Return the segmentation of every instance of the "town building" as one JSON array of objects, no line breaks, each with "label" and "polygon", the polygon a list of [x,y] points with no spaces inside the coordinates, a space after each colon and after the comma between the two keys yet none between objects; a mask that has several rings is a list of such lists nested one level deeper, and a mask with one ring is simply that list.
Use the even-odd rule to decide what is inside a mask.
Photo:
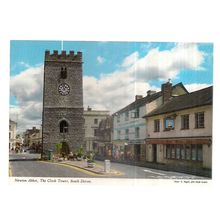
[{"label": "town building", "polygon": [[146,151],[146,156],[145,160],[148,162],[158,163],[168,165],[174,168],[179,167],[194,169],[205,168],[211,169],[212,165],[212,92],[212,86],[210,87],[176,97],[168,92],[164,98],[163,104],[158,107],[144,116],[147,126]]},{"label": "town building", "polygon": [[9,150],[15,150],[16,146],[16,142],[17,128],[17,123],[15,121],[9,120]]},{"label": "town building", "polygon": [[113,114],[113,143],[114,159],[120,160],[139,161],[146,161],[146,146],[145,141],[147,137],[146,131],[147,127],[146,120],[142,117],[155,109],[163,103],[164,99],[167,99],[167,93],[169,93],[173,96],[177,96],[189,93],[185,88],[181,82],[173,86],[170,82],[168,82],[164,84],[163,83],[161,91],[158,92],[149,90],[147,93],[147,96],[144,97],[140,95],[135,95],[135,101]]},{"label": "town building", "polygon": [[113,136],[113,117],[111,116],[107,116],[106,119],[102,119],[99,124],[98,131],[97,141],[95,143],[95,154],[101,159],[105,158],[110,159],[114,153],[112,150],[113,150],[112,140]]},{"label": "town building", "polygon": [[28,147],[29,148],[34,150],[35,151],[40,153],[42,149],[42,128],[38,129],[36,127],[32,127],[32,129],[27,129],[24,133],[24,146]]},{"label": "town building", "polygon": [[71,152],[76,152],[84,143],[84,134],[83,99],[82,76],[82,52],[75,53],[71,50],[68,55],[66,51],[62,51],[60,55],[56,49],[51,55],[49,50],[45,52],[44,73],[43,102],[42,127],[43,150],[45,153],[49,151],[55,151],[55,146],[58,144],[62,144],[61,154],[68,154]]},{"label": "town building", "polygon": [[84,124],[85,132],[85,142],[86,150],[87,152],[91,152],[94,151],[94,147],[96,146],[96,140],[97,142],[99,124],[101,120],[106,119],[109,115],[110,114],[109,111],[103,110],[93,110],[88,106],[87,110],[84,110],[84,116],[85,126]]}]

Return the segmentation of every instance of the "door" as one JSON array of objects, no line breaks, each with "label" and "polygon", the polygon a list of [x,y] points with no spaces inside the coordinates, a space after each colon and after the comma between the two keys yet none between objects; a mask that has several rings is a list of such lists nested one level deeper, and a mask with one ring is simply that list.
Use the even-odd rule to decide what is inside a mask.
[{"label": "door", "polygon": [[157,144],[153,144],[152,148],[153,146],[153,162],[157,162]]},{"label": "door", "polygon": [[141,146],[138,144],[139,145],[134,145],[134,153],[135,159],[136,161],[140,161],[141,150]]},{"label": "door", "polygon": [[64,155],[68,155],[70,152],[68,144],[66,142],[62,142],[61,154]]}]

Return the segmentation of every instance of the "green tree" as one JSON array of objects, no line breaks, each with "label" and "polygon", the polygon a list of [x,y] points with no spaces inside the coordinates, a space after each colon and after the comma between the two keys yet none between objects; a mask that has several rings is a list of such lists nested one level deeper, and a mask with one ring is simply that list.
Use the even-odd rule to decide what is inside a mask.
[{"label": "green tree", "polygon": [[62,147],[62,143],[57,143],[55,146],[55,150],[57,155],[60,155]]},{"label": "green tree", "polygon": [[78,149],[77,154],[78,157],[83,157],[84,153],[84,149],[81,145]]}]

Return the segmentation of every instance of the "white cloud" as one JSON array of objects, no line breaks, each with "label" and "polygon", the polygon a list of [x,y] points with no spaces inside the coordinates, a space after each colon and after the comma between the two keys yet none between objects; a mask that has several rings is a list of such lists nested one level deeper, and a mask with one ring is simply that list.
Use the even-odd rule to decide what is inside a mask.
[{"label": "white cloud", "polygon": [[11,76],[10,85],[10,92],[12,96],[16,96],[18,102],[21,103],[29,101],[34,101],[34,100],[38,101],[43,98],[42,97],[43,85],[42,87],[43,77],[43,66],[39,67],[32,68],[34,67],[32,67],[24,71],[23,71],[19,74],[12,77]]},{"label": "white cloud", "polygon": [[100,56],[97,57],[97,61],[99,64],[103,64],[105,62],[105,58]]},{"label": "white cloud", "polygon": [[201,89],[206,88],[210,86],[212,86],[212,84],[207,84],[203,83],[205,84],[194,83],[192,84],[188,84],[184,85],[189,92],[193,92]]},{"label": "white cloud", "polygon": [[18,106],[10,106],[10,118],[18,122],[18,131],[24,131],[25,129],[40,125],[42,116],[42,102],[43,80],[43,66],[39,66],[41,67],[30,68],[26,70],[15,76],[11,77],[10,84],[10,95],[15,96],[17,100]]},{"label": "white cloud", "polygon": [[18,65],[22,66],[26,68],[30,68],[30,65],[22,61],[18,62]]},{"label": "white cloud", "polygon": [[154,48],[149,51],[145,56],[139,59],[127,70],[131,75],[135,75],[136,79],[141,81],[154,80],[160,79],[163,80],[167,80],[168,78],[175,79],[180,71],[184,69],[197,70],[201,70],[205,55],[203,52],[199,51],[197,44],[178,44],[170,50],[166,50],[160,51],[159,48]]},{"label": "white cloud", "polygon": [[136,52],[132,53],[132,54],[128,56],[123,60],[122,67],[128,67],[135,64],[137,61],[139,57],[139,56],[138,52]]},{"label": "white cloud", "polygon": [[[197,44],[177,44],[175,47],[169,50],[160,51],[158,48],[150,49],[146,55],[142,57],[136,52],[131,54],[124,59],[118,69],[111,73],[100,75],[100,78],[96,78],[92,76],[83,76],[84,109],[89,105],[94,109],[110,110],[112,113],[118,110],[134,101],[136,95],[146,95],[147,90],[160,90],[160,88],[154,87],[147,82],[150,80],[156,80],[160,79],[165,80],[169,78],[173,79],[178,77],[179,72],[183,69],[200,70],[203,63],[205,54],[198,50]],[[10,88],[11,92],[11,95],[16,96],[19,107],[10,108],[11,117],[16,117],[17,114],[21,129],[22,127],[24,129],[41,124],[42,110],[43,70],[43,66],[40,67],[30,68],[11,78]],[[190,84],[185,87],[190,91],[194,91],[209,86],[208,84]],[[99,61],[105,61],[100,56]]]}]

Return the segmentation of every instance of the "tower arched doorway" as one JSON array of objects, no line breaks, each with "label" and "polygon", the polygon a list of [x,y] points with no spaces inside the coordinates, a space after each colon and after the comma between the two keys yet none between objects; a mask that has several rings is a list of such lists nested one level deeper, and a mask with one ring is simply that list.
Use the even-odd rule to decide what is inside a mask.
[{"label": "tower arched doorway", "polygon": [[64,157],[65,156],[69,154],[70,152],[69,146],[67,142],[62,142],[61,153]]}]

